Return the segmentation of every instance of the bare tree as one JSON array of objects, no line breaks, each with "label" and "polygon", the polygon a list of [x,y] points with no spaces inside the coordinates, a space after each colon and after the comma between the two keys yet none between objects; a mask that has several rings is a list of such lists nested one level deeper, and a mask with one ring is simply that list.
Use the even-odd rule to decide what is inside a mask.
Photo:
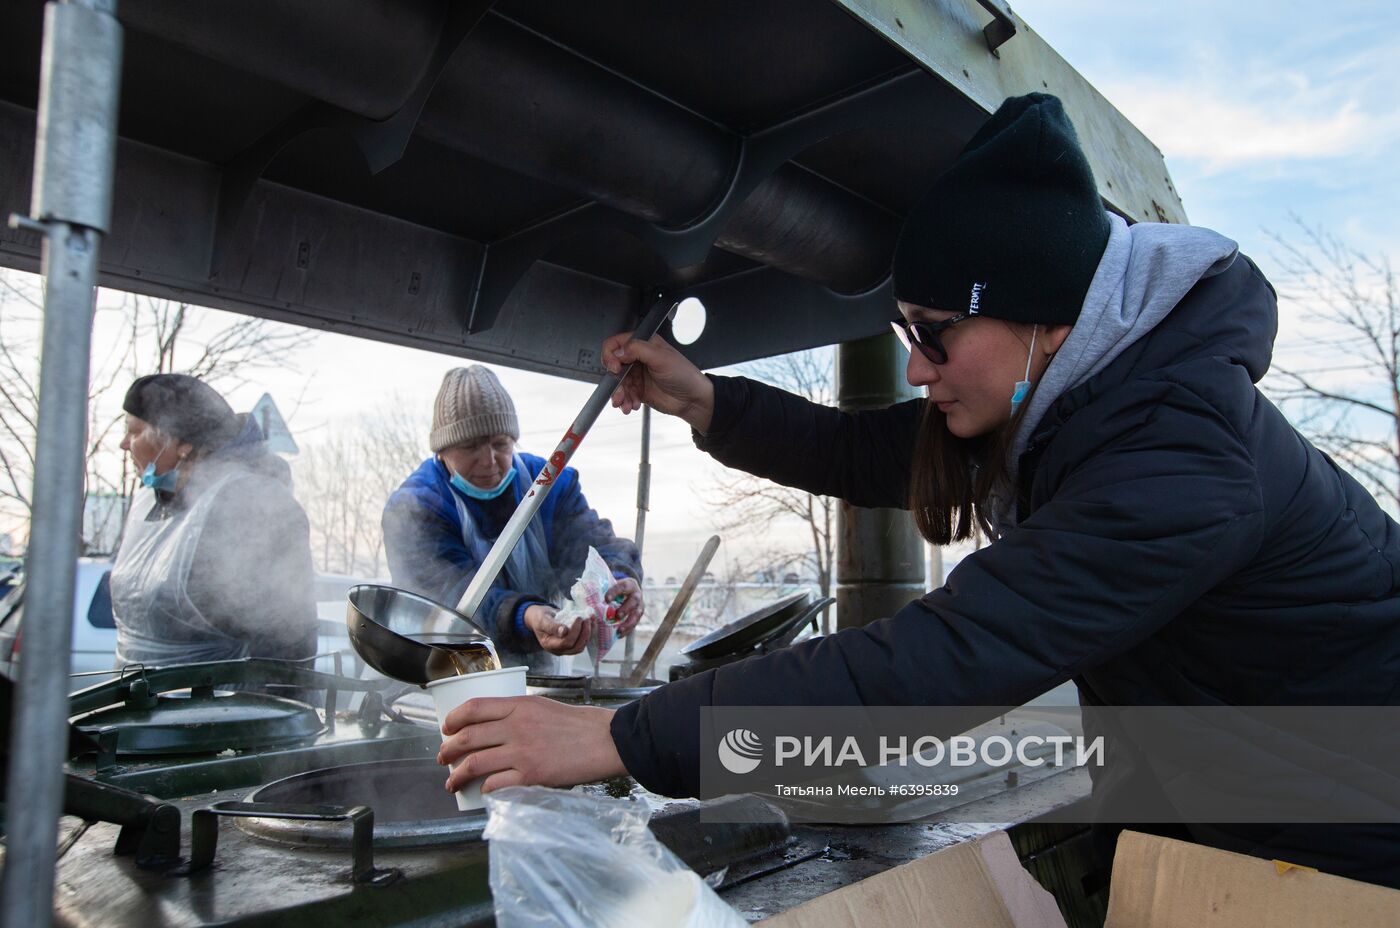
[{"label": "bare tree", "polygon": [[354,463],[350,443],[343,434],[332,434],[314,444],[303,441],[301,451],[294,464],[296,495],[306,513],[310,524],[311,548],[315,567],[320,572],[350,574],[355,572],[353,563],[358,554],[359,525],[352,525],[349,516],[357,508],[350,502],[347,484]]},{"label": "bare tree", "polygon": [[0,271],[0,284],[4,289],[0,305],[0,471],[4,481],[0,488],[0,503],[19,510],[26,521],[30,510],[35,448],[33,439],[37,429],[37,359],[39,355],[40,330],[37,323],[41,316],[42,305],[28,289],[12,286],[13,272]]},{"label": "bare tree", "polygon": [[[181,302],[104,291],[94,318],[94,340],[90,383],[85,495],[99,494],[121,500],[128,499],[136,481],[126,456],[118,450],[124,417],[115,398],[137,377],[148,373],[179,372],[194,375],[222,390],[242,385],[258,370],[287,366],[314,335],[308,331],[249,317],[219,318],[210,311]],[[38,406],[39,345],[43,305],[41,278],[0,268],[0,506],[17,522],[27,524],[30,517],[29,489],[32,483]],[[117,519],[125,515],[125,505],[114,508]]]},{"label": "bare tree", "polygon": [[1269,392],[1300,430],[1316,445],[1347,467],[1377,498],[1393,509],[1400,507],[1400,295],[1388,256],[1373,257],[1354,249],[1336,236],[1293,216],[1299,235],[1296,240],[1270,232],[1278,247],[1276,280],[1281,304],[1297,304],[1311,330],[1306,353],[1315,361],[1305,366],[1275,365]]},{"label": "bare tree", "polygon": [[427,416],[413,415],[414,406],[397,396],[374,413],[346,428],[331,429],[322,439],[309,443],[296,463],[297,492],[311,523],[312,550],[318,571],[372,577],[380,576],[384,565],[384,546],[380,517],[387,499],[426,456]]},{"label": "bare tree", "polygon": [[[822,597],[830,596],[835,545],[834,530],[837,501],[735,471],[726,471],[703,496],[706,506],[713,512],[715,529],[731,538],[744,537],[754,543],[751,556],[745,558],[746,573],[780,580],[790,572],[815,576]],[[824,405],[832,402],[834,350],[828,348],[804,351],[753,362],[744,366],[745,373]],[[823,612],[823,632],[829,631],[827,613]],[[784,536],[792,539],[787,543],[773,541]]]}]

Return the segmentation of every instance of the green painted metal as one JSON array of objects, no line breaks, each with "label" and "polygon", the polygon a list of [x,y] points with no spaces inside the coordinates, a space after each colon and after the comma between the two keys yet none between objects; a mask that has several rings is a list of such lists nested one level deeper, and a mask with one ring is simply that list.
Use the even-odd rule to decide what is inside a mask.
[{"label": "green painted metal", "polygon": [[977,0],[833,0],[989,114],[1008,96],[1047,91],[1060,97],[1078,131],[1105,203],[1133,221],[1187,222],[1186,211],[1174,187],[1160,150],[1098,91],[1012,11],[1017,31],[992,54],[983,31],[993,18]]},{"label": "green painted metal", "polygon": [[379,691],[393,686],[393,682],[381,679],[365,680],[322,673],[305,668],[295,662],[260,658],[173,665],[161,668],[146,668],[138,664],[124,669],[119,677],[73,692],[70,696],[70,718],[119,703],[131,705],[150,700],[152,695],[186,688],[247,686],[260,687],[275,684],[312,690],[331,690],[361,692]]},{"label": "green painted metal", "polygon": [[1059,823],[1027,822],[1008,829],[1008,834],[1021,862],[1036,880],[1055,897],[1068,928],[1102,928],[1107,912],[1107,884],[1098,878],[1099,864],[1095,856],[1090,828],[1086,825]]},{"label": "green painted metal", "polygon": [[[248,787],[312,769],[366,761],[432,757],[441,742],[435,726],[417,724],[395,713],[386,716],[380,692],[391,681],[354,679],[315,672],[290,662],[260,659],[247,659],[155,668],[133,668],[114,680],[78,691],[69,698],[74,728],[90,737],[69,750],[80,753],[69,764],[73,773],[160,798],[175,798]],[[253,686],[280,683],[314,695],[324,690],[330,703],[338,690],[366,692],[360,711],[328,718],[306,703],[252,692],[215,692],[216,686]]]},{"label": "green painted metal", "polygon": [[121,758],[120,765],[98,770],[93,759],[87,758],[70,765],[76,773],[159,798],[175,798],[245,788],[311,770],[374,760],[412,759],[435,756],[442,738],[434,729],[412,724],[389,723],[370,734],[352,725],[341,725],[334,734],[325,734],[309,742],[279,748],[222,756],[211,754],[200,756],[151,756],[133,759]]},{"label": "green painted metal", "polygon": [[75,727],[88,734],[116,731],[118,754],[185,754],[216,753],[227,749],[254,750],[307,740],[319,734],[324,726],[315,710],[304,703],[256,693],[236,692],[215,693],[212,689],[196,688],[185,694],[155,696],[150,705],[120,705],[98,710],[74,720]]},{"label": "green painted metal", "polygon": [[[842,502],[837,513],[836,594],[839,628],[857,627],[888,616],[924,593],[925,547],[907,510],[858,508]],[[905,353],[892,333],[841,344],[837,350],[837,401],[842,410],[878,408],[916,397],[919,393],[904,378]]]}]

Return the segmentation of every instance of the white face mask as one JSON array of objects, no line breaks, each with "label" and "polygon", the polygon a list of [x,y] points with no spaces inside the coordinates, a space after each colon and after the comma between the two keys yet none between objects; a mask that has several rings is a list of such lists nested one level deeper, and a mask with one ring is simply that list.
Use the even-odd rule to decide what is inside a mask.
[{"label": "white face mask", "polygon": [[1011,407],[1013,415],[1029,392],[1031,384],[1029,379],[1033,356],[1038,325],[1033,325],[1032,338],[1028,355],[1024,378],[1016,383],[1011,400]]}]

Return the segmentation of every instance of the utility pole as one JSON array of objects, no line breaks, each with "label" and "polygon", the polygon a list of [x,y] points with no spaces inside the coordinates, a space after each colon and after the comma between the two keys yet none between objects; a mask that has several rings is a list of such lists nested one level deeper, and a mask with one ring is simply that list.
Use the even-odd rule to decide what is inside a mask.
[{"label": "utility pole", "polygon": [[[837,518],[836,589],[838,628],[857,627],[890,615],[925,592],[925,548],[909,513],[902,509],[867,509],[840,503]],[[904,352],[891,332],[837,346],[837,403],[845,411],[884,407],[919,395],[904,378]]]}]

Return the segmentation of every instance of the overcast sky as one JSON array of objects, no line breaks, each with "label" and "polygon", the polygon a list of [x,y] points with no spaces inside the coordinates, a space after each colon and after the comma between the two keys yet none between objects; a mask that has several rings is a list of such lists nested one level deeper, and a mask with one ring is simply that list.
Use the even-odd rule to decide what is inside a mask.
[{"label": "overcast sky", "polygon": [[[1269,274],[1272,250],[1265,230],[1288,232],[1290,212],[1326,227],[1373,254],[1400,255],[1400,14],[1391,3],[1217,2],[1178,0],[1172,3],[1074,2],[1070,0],[1017,0],[1014,10],[1160,148],[1190,220],[1236,238]],[[230,397],[237,409],[249,409],[264,389],[273,393],[302,444],[398,397],[427,418],[440,377],[457,359],[330,334],[319,334],[293,370],[269,372],[264,383],[237,391]],[[692,447],[686,428],[659,416],[654,425],[652,503],[647,539],[648,574],[683,574],[707,535],[710,517],[696,495],[715,467]],[[585,491],[597,509],[630,536],[633,527],[640,416],[624,418],[609,408],[575,458]],[[547,454],[589,394],[588,385],[498,368],[521,413],[523,450]],[[1281,343],[1292,337],[1286,321]]]}]

